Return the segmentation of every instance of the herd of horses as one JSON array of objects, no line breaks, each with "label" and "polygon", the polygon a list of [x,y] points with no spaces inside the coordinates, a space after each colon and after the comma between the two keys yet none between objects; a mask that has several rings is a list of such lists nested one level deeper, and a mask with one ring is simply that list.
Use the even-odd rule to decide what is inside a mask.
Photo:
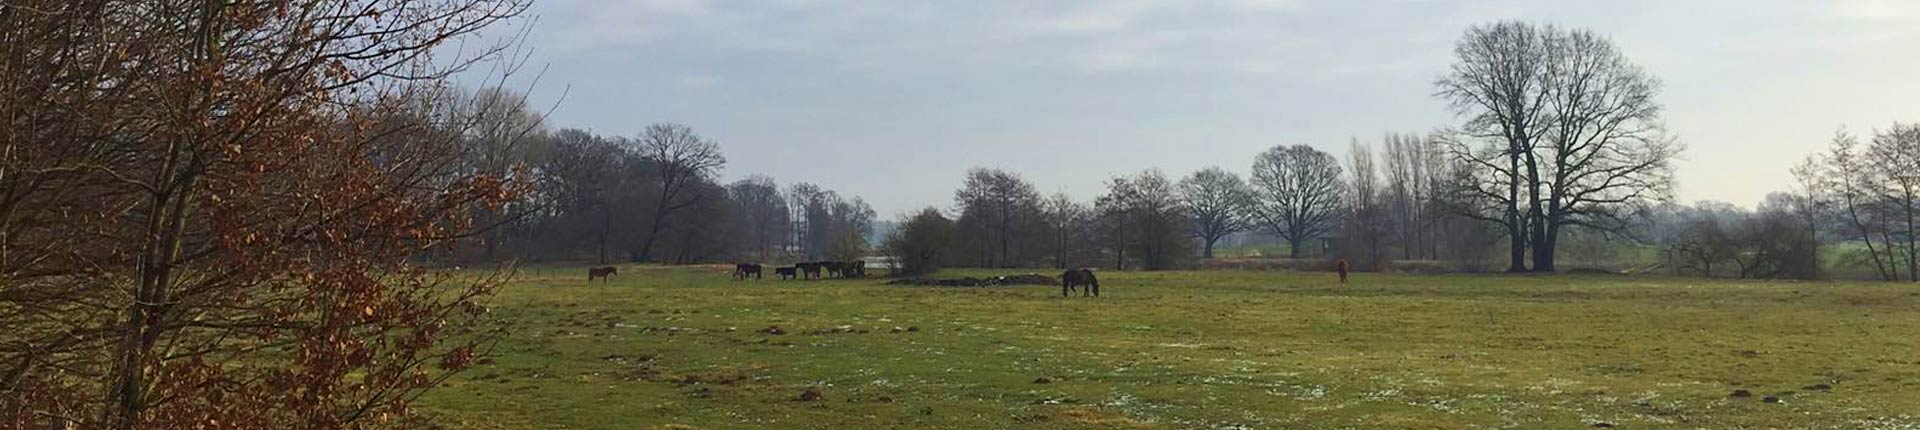
[{"label": "herd of horses", "polygon": [[[820,279],[824,277],[854,278],[866,276],[865,262],[860,260],[846,262],[827,261],[821,262],[802,262],[786,267],[775,267],[775,272],[782,279]],[[1083,296],[1099,297],[1099,286],[1097,278],[1090,268],[1066,269],[1060,276],[1063,296],[1068,296],[1079,287]],[[763,265],[755,263],[738,263],[732,273],[732,278],[743,280],[748,278],[763,279]],[[617,273],[617,269],[613,267],[597,267],[588,269],[588,280],[600,279],[608,281],[610,276]],[[1347,283],[1350,266],[1347,260],[1341,259],[1334,264],[1341,284]]]},{"label": "herd of horses", "polygon": [[[792,266],[774,268],[776,275],[781,279],[820,279],[824,277],[853,278],[866,276],[865,262],[861,260],[843,262],[837,261],[805,262],[796,263]],[[732,273],[733,278],[742,280],[750,278],[763,279],[763,265],[756,263],[738,263]]]}]

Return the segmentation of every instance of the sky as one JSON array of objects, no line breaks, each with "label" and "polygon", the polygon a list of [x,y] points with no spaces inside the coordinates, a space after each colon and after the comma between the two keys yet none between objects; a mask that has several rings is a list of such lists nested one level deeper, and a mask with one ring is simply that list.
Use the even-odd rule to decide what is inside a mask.
[{"label": "sky", "polygon": [[1352,141],[1376,144],[1386,132],[1425,133],[1460,121],[1433,93],[1433,84],[1453,62],[1453,43],[1471,25],[1510,19],[1588,29],[1610,37],[1631,60],[1662,80],[1666,125],[1686,148],[1677,164],[1678,201],[1718,200],[1751,207],[1768,193],[1789,188],[1788,167],[1823,148],[1840,127],[1862,136],[1895,123],[1920,121],[1920,0],[1374,1],[1352,0],[1090,1],[537,0],[530,20],[489,30],[492,40],[520,36],[524,63],[507,85],[529,92],[554,127],[584,128],[605,135],[634,135],[653,122],[679,122],[720,143],[728,160],[721,176],[728,181],[764,173],[784,185],[803,180],[867,200],[884,219],[926,206],[948,208],[967,168],[986,167],[1018,172],[1044,193],[1062,192],[1090,201],[1111,177],[1156,167],[1174,178],[1215,164],[1245,176],[1257,153],[1276,145],[1308,144],[1344,157]]}]

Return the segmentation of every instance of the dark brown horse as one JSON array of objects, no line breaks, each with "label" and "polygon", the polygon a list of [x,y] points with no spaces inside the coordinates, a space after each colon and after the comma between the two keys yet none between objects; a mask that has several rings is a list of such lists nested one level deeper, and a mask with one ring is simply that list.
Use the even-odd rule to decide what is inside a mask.
[{"label": "dark brown horse", "polygon": [[775,270],[777,276],[781,279],[792,279],[796,278],[796,267],[777,267]]},{"label": "dark brown horse", "polygon": [[802,274],[804,279],[817,279],[821,277],[821,270],[824,263],[814,262],[804,262],[800,263],[796,263],[796,266]]},{"label": "dark brown horse", "polygon": [[863,277],[866,275],[865,268],[865,264],[863,260],[857,260],[846,263],[844,270],[843,271],[843,277]]},{"label": "dark brown horse", "polygon": [[610,276],[617,273],[617,268],[608,266],[610,267],[604,267],[590,268],[588,272],[589,277],[589,281],[598,278],[610,282]]},{"label": "dark brown horse", "polygon": [[1346,284],[1348,281],[1350,266],[1348,261],[1344,259],[1340,259],[1335,264],[1335,269],[1338,274],[1340,284]]},{"label": "dark brown horse", "polygon": [[1069,296],[1069,292],[1073,290],[1075,286],[1087,286],[1083,291],[1083,297],[1090,295],[1097,298],[1099,294],[1099,287],[1097,279],[1091,269],[1080,268],[1082,269],[1069,269],[1061,274],[1063,298]]},{"label": "dark brown horse", "polygon": [[828,277],[846,277],[845,275],[847,266],[844,262],[831,261],[819,263],[825,271],[827,276]]},{"label": "dark brown horse", "polygon": [[732,277],[743,280],[750,276],[755,279],[762,279],[763,269],[760,264],[750,263],[738,263]]}]

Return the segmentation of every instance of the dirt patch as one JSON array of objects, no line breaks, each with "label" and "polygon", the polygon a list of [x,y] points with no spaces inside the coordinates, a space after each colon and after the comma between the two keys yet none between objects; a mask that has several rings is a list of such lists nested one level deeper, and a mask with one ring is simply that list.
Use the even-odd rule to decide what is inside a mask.
[{"label": "dirt patch", "polygon": [[1058,281],[1050,276],[1038,274],[1021,274],[1017,275],[983,277],[935,278],[928,278],[918,277],[897,279],[887,282],[887,285],[906,286],[976,287],[1026,285],[1058,285]]}]

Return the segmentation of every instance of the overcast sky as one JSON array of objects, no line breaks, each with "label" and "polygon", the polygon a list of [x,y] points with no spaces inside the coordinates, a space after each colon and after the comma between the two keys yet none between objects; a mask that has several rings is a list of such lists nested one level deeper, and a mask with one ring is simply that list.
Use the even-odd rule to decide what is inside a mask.
[{"label": "overcast sky", "polygon": [[1156,167],[1175,177],[1214,164],[1245,175],[1256,153],[1275,145],[1305,143],[1342,156],[1353,139],[1374,143],[1386,132],[1425,132],[1457,122],[1432,93],[1432,82],[1448,68],[1455,39],[1470,25],[1508,19],[1586,28],[1610,36],[1629,57],[1662,80],[1669,128],[1687,147],[1678,171],[1680,201],[1711,199],[1751,206],[1769,192],[1786,188],[1788,166],[1824,145],[1839,126],[1864,135],[1895,122],[1920,122],[1920,0],[1391,1],[1313,0],[1021,2],[1017,1],[860,1],[538,0],[527,38],[529,71],[546,69],[531,91],[536,102],[559,101],[550,124],[629,136],[653,122],[680,122],[723,144],[726,180],[764,173],[785,184],[804,180],[868,200],[884,218],[922,206],[948,207],[966,169],[980,165],[1020,172],[1041,190],[1092,199],[1108,177]]}]

